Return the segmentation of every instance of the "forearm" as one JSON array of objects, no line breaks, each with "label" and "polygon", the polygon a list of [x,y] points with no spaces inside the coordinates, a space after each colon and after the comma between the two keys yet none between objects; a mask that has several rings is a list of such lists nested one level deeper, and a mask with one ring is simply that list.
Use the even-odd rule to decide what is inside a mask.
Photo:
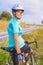
[{"label": "forearm", "polygon": [[16,50],[18,54],[21,53],[19,45],[19,43],[18,38],[16,41],[15,39],[16,49]]}]

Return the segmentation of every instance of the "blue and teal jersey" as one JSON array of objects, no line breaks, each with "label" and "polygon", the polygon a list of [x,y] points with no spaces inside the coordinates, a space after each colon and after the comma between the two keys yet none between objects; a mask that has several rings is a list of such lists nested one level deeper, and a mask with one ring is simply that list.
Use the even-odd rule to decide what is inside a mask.
[{"label": "blue and teal jersey", "polygon": [[19,23],[18,19],[17,19],[13,17],[9,22],[7,27],[9,39],[8,40],[8,47],[14,47],[15,49],[16,45],[14,38],[14,34],[17,33],[18,33],[18,37],[19,43],[20,48],[21,48],[25,45],[24,40],[22,37],[23,31],[22,27],[19,25]]}]

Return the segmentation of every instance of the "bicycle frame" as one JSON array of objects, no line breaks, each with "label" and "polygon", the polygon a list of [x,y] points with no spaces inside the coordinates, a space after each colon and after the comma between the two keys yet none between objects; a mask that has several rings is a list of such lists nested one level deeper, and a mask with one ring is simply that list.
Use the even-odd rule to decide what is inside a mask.
[{"label": "bicycle frame", "polygon": [[[0,49],[5,50],[9,52],[10,52],[14,49],[11,49],[14,47],[7,48],[9,47],[0,47]],[[38,48],[37,43],[37,41],[35,40],[31,42],[25,41],[25,43],[27,43],[29,45],[35,42],[36,46],[36,48]],[[30,55],[34,53],[32,52],[30,46],[29,48],[29,55],[32,56]],[[8,58],[8,63],[9,61],[9,56]],[[10,54],[10,56],[11,56],[11,55]],[[32,60],[31,61],[32,63]]]}]

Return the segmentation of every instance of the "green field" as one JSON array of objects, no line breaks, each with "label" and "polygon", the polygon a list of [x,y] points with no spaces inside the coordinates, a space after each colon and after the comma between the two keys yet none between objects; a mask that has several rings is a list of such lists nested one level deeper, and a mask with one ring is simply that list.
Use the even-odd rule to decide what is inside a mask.
[{"label": "green field", "polygon": [[[43,28],[36,30],[31,32],[31,33],[24,34],[23,37],[25,40],[30,41],[34,40],[35,37],[38,43],[38,49],[35,48],[35,44],[31,44],[31,48],[34,50],[38,63],[38,65],[43,65]],[[0,51],[0,65],[6,65],[4,64],[7,59],[9,54],[5,51],[1,50]],[[0,43],[0,46],[7,46],[8,40],[4,40],[2,43],[1,45]]]},{"label": "green field", "polygon": [[31,47],[34,51],[36,55],[38,61],[38,65],[43,65],[43,28],[33,31],[30,33],[23,35],[23,38],[28,41],[30,41],[34,40],[34,38],[37,40],[38,44],[38,49],[35,48],[35,44],[31,44]]}]

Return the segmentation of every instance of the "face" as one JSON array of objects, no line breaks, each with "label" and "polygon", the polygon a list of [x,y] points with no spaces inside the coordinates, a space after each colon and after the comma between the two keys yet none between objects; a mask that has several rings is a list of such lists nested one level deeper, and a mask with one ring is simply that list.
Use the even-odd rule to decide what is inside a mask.
[{"label": "face", "polygon": [[15,13],[14,11],[14,15],[17,19],[21,19],[22,15],[23,15],[23,11],[19,10],[18,9]]}]

